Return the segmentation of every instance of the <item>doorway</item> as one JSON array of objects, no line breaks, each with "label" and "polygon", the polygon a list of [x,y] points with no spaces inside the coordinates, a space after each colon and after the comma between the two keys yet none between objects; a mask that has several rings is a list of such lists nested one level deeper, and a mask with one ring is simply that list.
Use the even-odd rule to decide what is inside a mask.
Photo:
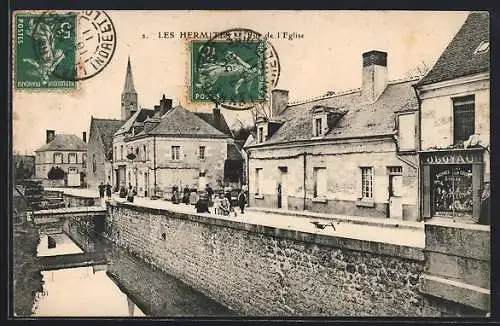
[{"label": "doorway", "polygon": [[278,203],[278,208],[283,208],[288,209],[288,205],[287,184],[287,179],[288,171],[287,167],[279,167],[279,176],[277,189]]},{"label": "doorway", "polygon": [[402,190],[402,166],[394,166],[392,167],[388,167],[389,181],[388,194],[389,192],[389,208],[388,217],[395,219],[403,219]]}]

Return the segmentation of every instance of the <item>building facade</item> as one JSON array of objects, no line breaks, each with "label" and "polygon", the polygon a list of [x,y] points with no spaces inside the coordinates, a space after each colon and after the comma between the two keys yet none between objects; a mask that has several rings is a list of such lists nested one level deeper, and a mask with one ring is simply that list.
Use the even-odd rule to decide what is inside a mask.
[{"label": "building facade", "polygon": [[490,175],[490,163],[489,150],[490,144],[489,61],[489,15],[485,12],[472,12],[428,74],[418,83],[417,88],[421,103],[420,110],[421,140],[420,144],[421,196],[422,217],[426,218],[437,217],[448,217],[464,221],[478,221],[481,213],[481,197],[489,185]]},{"label": "building facade", "polygon": [[[46,144],[35,151],[35,177],[44,180],[44,185],[48,186],[52,185],[57,186],[81,186],[84,181],[87,158],[87,154],[86,133],[84,131],[82,139],[74,135],[60,134],[56,134],[54,130],[46,130]],[[49,172],[53,168],[59,168],[67,175],[64,179],[49,181]]]},{"label": "building facade", "polygon": [[109,182],[111,185],[113,182],[113,170],[112,166],[113,162],[113,152],[112,150],[113,134],[126,122],[122,120],[106,119],[100,119],[91,117],[89,136],[87,147],[87,154],[88,162],[86,170],[86,179],[88,188],[96,189],[101,182],[105,184]]},{"label": "building facade", "polygon": [[245,146],[248,157],[248,165],[250,205],[256,206],[359,216],[384,217],[409,220],[418,220],[418,168],[416,146],[418,139],[416,114],[419,108],[413,85],[417,80],[387,81],[387,53],[380,51],[371,51],[363,54],[363,76],[361,89],[325,96],[315,100],[293,105],[288,105],[288,90],[272,90],[271,117],[258,120],[256,124],[256,137]]},{"label": "building facade", "polygon": [[130,185],[136,187],[139,196],[151,196],[160,193],[170,193],[173,186],[204,189],[207,183],[216,189],[224,186],[227,162],[237,159],[234,154],[234,142],[230,136],[222,131],[227,128],[227,124],[218,109],[214,109],[211,119],[207,113],[198,114],[179,106],[172,108],[172,100],[163,97],[153,110],[141,108],[113,135],[113,159],[114,181],[115,187],[122,187]]}]

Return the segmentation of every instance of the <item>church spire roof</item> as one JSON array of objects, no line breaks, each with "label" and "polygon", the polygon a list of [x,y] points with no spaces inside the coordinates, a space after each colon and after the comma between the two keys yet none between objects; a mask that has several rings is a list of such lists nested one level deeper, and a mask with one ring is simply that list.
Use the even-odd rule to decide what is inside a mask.
[{"label": "church spire roof", "polygon": [[125,81],[123,92],[124,93],[136,93],[136,92],[133,81],[132,71],[130,59],[130,55],[128,58],[128,62],[127,67]]}]

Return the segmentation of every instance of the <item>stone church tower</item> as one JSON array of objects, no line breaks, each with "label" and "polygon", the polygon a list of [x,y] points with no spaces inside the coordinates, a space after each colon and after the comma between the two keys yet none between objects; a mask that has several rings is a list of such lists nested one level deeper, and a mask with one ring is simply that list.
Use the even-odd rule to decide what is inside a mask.
[{"label": "stone church tower", "polygon": [[121,97],[121,120],[127,120],[137,111],[138,107],[138,96],[136,91],[134,87],[131,65],[130,60],[129,56],[127,67],[124,88]]}]

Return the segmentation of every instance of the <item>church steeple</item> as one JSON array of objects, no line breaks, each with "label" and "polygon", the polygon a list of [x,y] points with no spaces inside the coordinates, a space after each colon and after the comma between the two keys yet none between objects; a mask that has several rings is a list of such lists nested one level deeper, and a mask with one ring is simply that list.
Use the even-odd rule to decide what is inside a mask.
[{"label": "church steeple", "polygon": [[126,71],[125,82],[123,91],[121,95],[121,116],[122,120],[127,120],[137,111],[138,107],[138,96],[134,86],[130,59],[130,55],[128,58],[127,68]]}]

